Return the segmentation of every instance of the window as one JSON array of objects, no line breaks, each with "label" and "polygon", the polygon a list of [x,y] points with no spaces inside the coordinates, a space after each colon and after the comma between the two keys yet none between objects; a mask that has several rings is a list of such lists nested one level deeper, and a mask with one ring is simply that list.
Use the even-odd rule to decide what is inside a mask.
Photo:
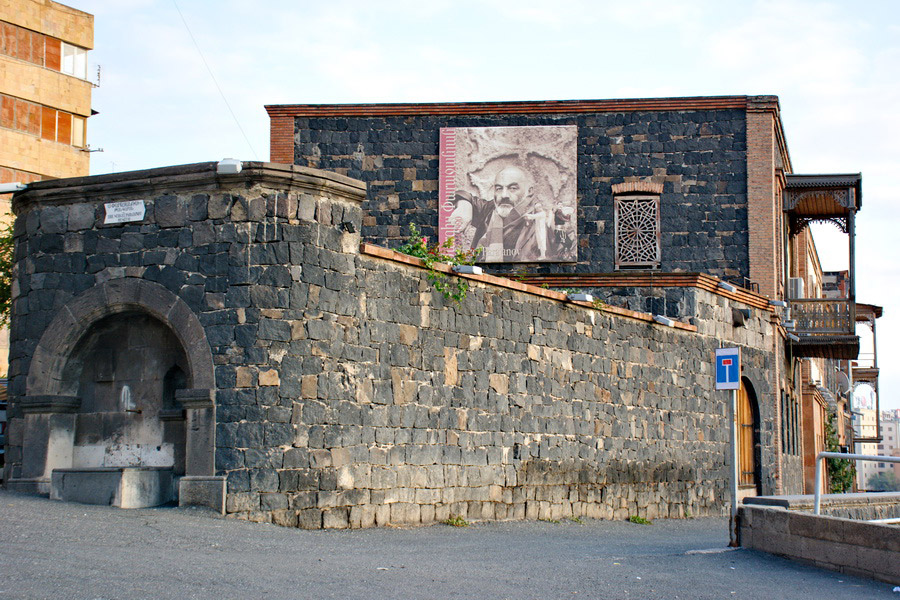
[{"label": "window", "polygon": [[791,455],[799,455],[801,450],[800,445],[800,430],[798,426],[799,420],[799,404],[797,400],[790,397],[786,393],[782,392],[782,401],[781,405],[782,415],[782,450],[784,454]]},{"label": "window", "polygon": [[78,147],[85,147],[85,118],[73,115],[72,120],[72,132],[71,145]]},{"label": "window", "polygon": [[85,49],[62,42],[62,65],[61,72],[83,79],[87,79],[87,52]]},{"label": "window", "polygon": [[629,195],[615,197],[615,240],[616,268],[658,268],[660,264],[660,239],[659,196],[651,195]]}]

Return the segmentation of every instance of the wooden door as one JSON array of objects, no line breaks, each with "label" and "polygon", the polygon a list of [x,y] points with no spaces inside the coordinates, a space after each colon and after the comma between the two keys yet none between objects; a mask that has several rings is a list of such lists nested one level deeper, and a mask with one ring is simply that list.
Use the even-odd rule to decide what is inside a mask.
[{"label": "wooden door", "polygon": [[755,412],[750,395],[743,381],[738,392],[737,412],[739,469],[739,486],[757,487],[756,470],[755,431],[757,427],[754,416]]}]

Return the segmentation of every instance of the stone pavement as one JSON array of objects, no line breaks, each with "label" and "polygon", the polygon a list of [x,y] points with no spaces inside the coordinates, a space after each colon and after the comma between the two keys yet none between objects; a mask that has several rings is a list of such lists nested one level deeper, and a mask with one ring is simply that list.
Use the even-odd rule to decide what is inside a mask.
[{"label": "stone pavement", "polygon": [[827,572],[749,550],[726,551],[727,527],[723,519],[660,520],[649,526],[612,521],[479,523],[464,529],[441,525],[423,528],[307,531],[226,519],[206,510],[169,508],[128,510],[65,503],[0,491],[0,598],[130,599],[135,598],[406,598],[541,599],[545,598],[638,599],[816,599],[900,598],[888,585]]}]

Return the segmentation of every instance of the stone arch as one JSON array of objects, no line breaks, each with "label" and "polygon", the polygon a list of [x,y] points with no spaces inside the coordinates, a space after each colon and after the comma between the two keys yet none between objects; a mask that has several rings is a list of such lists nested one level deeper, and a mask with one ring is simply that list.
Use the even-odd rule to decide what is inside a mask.
[{"label": "stone arch", "polygon": [[45,330],[34,351],[26,382],[26,395],[30,397],[43,396],[57,396],[65,393],[63,373],[68,359],[76,345],[94,323],[105,317],[131,311],[147,313],[160,321],[174,333],[184,349],[188,363],[187,388],[213,390],[215,386],[213,359],[204,329],[197,317],[185,302],[160,284],[134,278],[125,278],[104,283],[87,290],[64,305]]},{"label": "stone arch", "polygon": [[[215,477],[215,376],[212,355],[205,331],[198,318],[183,300],[159,284],[134,278],[104,282],[80,294],[61,307],[42,335],[34,351],[26,381],[26,394],[20,402],[26,419],[23,447],[23,479],[34,482],[35,490],[47,492],[54,471],[70,469],[74,466],[75,438],[82,409],[82,400],[79,396],[79,380],[83,365],[67,368],[71,360],[79,360],[80,344],[113,318],[125,323],[135,315],[147,317],[169,333],[184,359],[180,368],[161,374],[163,392],[175,396],[151,413],[165,431],[182,431],[175,469],[181,474],[180,489],[196,480],[221,479]],[[224,503],[224,487],[219,495]]]}]

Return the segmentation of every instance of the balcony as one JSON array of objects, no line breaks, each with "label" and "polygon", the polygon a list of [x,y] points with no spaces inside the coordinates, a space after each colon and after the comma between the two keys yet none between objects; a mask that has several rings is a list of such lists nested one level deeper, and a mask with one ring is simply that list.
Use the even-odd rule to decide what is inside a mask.
[{"label": "balcony", "polygon": [[855,304],[845,299],[791,299],[790,303],[791,311],[791,319],[794,323],[794,327],[791,331],[800,340],[793,343],[792,350],[795,357],[820,357],[838,359],[855,359],[859,352],[859,337],[855,335]]},{"label": "balcony", "polygon": [[[860,341],[855,332],[856,316],[855,285],[855,216],[861,205],[861,177],[857,174],[821,175],[786,175],[784,194],[784,212],[787,219],[787,235],[791,238],[801,232],[811,223],[832,223],[848,236],[849,267],[845,279],[833,294],[826,293],[827,298],[803,298],[802,287],[787,286],[790,291],[790,321],[794,322],[791,351],[795,357],[818,357],[834,359],[856,359],[859,353]],[[790,273],[791,279],[801,276],[807,260],[800,255]]]}]

